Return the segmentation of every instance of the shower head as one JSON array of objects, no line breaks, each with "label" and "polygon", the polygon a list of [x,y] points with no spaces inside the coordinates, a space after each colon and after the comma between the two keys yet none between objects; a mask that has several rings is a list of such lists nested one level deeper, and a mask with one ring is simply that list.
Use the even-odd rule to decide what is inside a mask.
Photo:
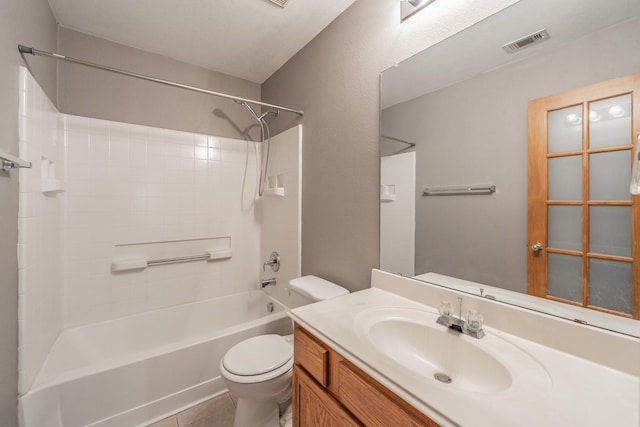
[{"label": "shower head", "polygon": [[218,117],[222,118],[226,118],[228,117],[225,112],[221,109],[220,108],[216,108],[213,110],[213,114]]},{"label": "shower head", "polygon": [[259,122],[263,122],[263,119],[269,114],[273,114],[277,118],[279,114],[279,110],[268,110],[264,113],[262,115],[258,115],[256,111],[249,104],[249,103],[242,101],[235,101],[239,104],[242,105],[247,108],[256,119]]},{"label": "shower head", "polygon": [[254,109],[253,109],[249,103],[242,101],[237,103],[241,105],[248,109],[258,122],[261,122],[262,120],[262,116],[258,116],[258,115]]},{"label": "shower head", "polygon": [[268,110],[260,116],[257,118],[260,120],[264,119],[268,114],[272,114],[276,117],[280,116],[279,115],[279,110]]},{"label": "shower head", "polygon": [[[261,155],[264,161],[260,160],[257,193],[260,198],[264,193],[264,188],[267,177],[267,172],[269,164],[270,150],[270,133],[268,124],[264,119],[264,117],[271,113],[277,117],[279,113],[279,110],[268,110],[259,117],[257,113],[248,102],[244,101],[236,102],[248,109],[258,122],[261,130],[262,147],[261,151]],[[266,148],[266,156],[265,153],[265,146]]]}]

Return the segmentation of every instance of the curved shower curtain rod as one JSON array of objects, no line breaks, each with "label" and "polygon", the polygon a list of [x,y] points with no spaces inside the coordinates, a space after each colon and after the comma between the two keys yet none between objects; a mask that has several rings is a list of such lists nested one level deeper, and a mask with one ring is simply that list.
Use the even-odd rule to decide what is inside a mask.
[{"label": "curved shower curtain rod", "polygon": [[289,112],[297,114],[301,116],[304,115],[304,111],[280,106],[222,93],[184,84],[127,71],[98,64],[82,60],[69,57],[60,54],[40,50],[22,45],[18,45],[18,49],[21,54],[29,54],[47,57],[70,62],[123,75],[153,82],[179,88],[233,100],[240,103],[247,103]]}]

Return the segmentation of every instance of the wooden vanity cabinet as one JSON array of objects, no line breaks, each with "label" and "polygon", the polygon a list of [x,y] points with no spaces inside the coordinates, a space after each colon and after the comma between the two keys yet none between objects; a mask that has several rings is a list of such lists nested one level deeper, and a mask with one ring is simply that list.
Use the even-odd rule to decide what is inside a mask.
[{"label": "wooden vanity cabinet", "polygon": [[439,427],[438,424],[423,414],[298,325],[295,325],[294,332],[293,412],[293,427],[341,427],[345,426],[388,427]]},{"label": "wooden vanity cabinet", "polygon": [[336,400],[329,394],[299,366],[295,366],[293,376],[294,397],[293,426],[349,427],[359,427],[363,425],[359,422]]}]

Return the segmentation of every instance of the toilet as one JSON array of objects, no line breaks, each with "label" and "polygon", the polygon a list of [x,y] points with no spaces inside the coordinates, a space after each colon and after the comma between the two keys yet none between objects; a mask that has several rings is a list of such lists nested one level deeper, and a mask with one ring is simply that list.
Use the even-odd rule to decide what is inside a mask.
[{"label": "toilet", "polygon": [[[292,391],[293,345],[293,335],[283,336],[271,334],[249,338],[235,345],[227,351],[220,363],[220,370],[226,386],[233,395],[238,399],[234,427],[271,427],[284,426],[291,413],[283,414],[289,409]],[[314,302],[320,301],[348,294],[347,289],[315,276],[304,276],[289,281],[291,290]]]}]

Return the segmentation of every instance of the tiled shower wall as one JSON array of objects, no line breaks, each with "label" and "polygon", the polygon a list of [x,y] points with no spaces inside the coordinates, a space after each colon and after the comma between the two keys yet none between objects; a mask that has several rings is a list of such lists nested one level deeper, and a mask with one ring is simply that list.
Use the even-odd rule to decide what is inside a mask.
[{"label": "tiled shower wall", "polygon": [[[255,154],[253,143],[243,141],[65,115],[64,122],[68,191],[64,194],[65,212],[63,224],[65,251],[63,257],[63,327],[69,327],[256,288],[260,269],[260,243],[259,210],[252,202],[256,183]],[[143,270],[111,273],[115,245],[151,242],[174,242],[174,246],[193,239],[210,239],[231,236],[232,259],[215,262],[199,261],[151,267]],[[196,253],[172,253],[171,257],[203,254],[203,249]]]},{"label": "tiled shower wall", "polygon": [[[263,279],[275,278],[279,286],[265,288],[267,292],[290,307],[294,307],[309,302],[298,295],[287,290],[289,282],[293,278],[301,276],[301,190],[302,126],[296,126],[272,138],[272,142],[267,187],[266,194],[261,200],[262,205],[261,238],[261,258],[266,261],[274,250],[279,253],[281,261],[280,269],[276,272],[267,267],[262,274]],[[274,187],[280,186],[283,195],[269,195],[270,191],[274,192]]]},{"label": "tiled shower wall", "polygon": [[32,161],[32,169],[20,169],[19,182],[19,204],[18,225],[19,229],[18,252],[19,278],[19,393],[27,391],[58,334],[62,325],[60,260],[61,238],[62,199],[54,193],[43,193],[43,183],[41,169],[44,158],[55,163],[60,172],[64,169],[60,127],[60,116],[44,92],[25,68],[20,69],[20,108],[19,115],[20,137],[19,147],[20,157]]},{"label": "tiled shower wall", "polygon": [[[21,171],[20,218],[20,393],[28,390],[60,330],[170,306],[259,288],[261,258],[261,215],[263,199],[254,200],[257,176],[255,148],[252,142],[59,114],[29,74],[24,70],[25,91],[20,92],[27,103],[21,103],[21,157],[34,161],[34,168]],[[140,248],[151,247],[168,257],[196,255],[218,242],[230,243],[233,256],[226,260],[188,262],[114,273],[110,267],[124,244],[130,254]],[[299,139],[272,151],[272,162],[292,180],[286,202],[296,212],[287,216],[287,222],[296,224],[290,237],[279,236],[280,241],[293,240],[299,252],[299,143]],[[43,194],[40,167],[43,156],[56,163],[56,176],[64,185],[64,191]],[[289,267],[299,272],[299,253],[286,260]],[[300,138],[299,127],[284,133]]]}]

